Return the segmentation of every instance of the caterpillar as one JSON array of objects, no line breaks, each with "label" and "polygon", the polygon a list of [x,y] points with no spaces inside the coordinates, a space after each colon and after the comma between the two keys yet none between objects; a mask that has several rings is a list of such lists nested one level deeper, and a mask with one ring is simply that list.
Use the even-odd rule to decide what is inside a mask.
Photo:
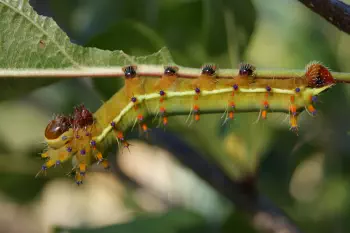
[{"label": "caterpillar", "polygon": [[170,123],[168,117],[172,115],[187,114],[194,122],[199,121],[201,114],[222,112],[226,114],[225,122],[233,119],[235,114],[241,112],[258,112],[261,120],[266,119],[270,111],[286,113],[289,117],[290,130],[296,133],[298,132],[298,115],[305,110],[312,115],[316,115],[314,104],[317,96],[321,93],[335,85],[336,81],[329,70],[323,65],[317,62],[313,62],[307,65],[303,75],[276,75],[272,77],[259,72],[253,65],[241,63],[238,70],[221,70],[212,64],[206,64],[199,70],[191,72],[182,72],[183,68],[175,65],[159,66],[131,64],[127,66],[119,68],[124,77],[125,85],[93,114],[83,105],[77,106],[71,116],[58,115],[46,126],[45,133],[46,149],[40,156],[46,160],[38,174],[46,173],[47,169],[71,159],[75,159],[75,164],[72,170],[77,184],[82,184],[87,171],[92,163],[96,161],[108,169],[109,165],[103,154],[109,144],[116,141],[122,147],[129,148],[130,144],[126,140],[124,133],[126,129],[138,125],[141,132],[146,134],[149,130],[145,120],[152,116],[159,118],[161,123],[165,126]]}]

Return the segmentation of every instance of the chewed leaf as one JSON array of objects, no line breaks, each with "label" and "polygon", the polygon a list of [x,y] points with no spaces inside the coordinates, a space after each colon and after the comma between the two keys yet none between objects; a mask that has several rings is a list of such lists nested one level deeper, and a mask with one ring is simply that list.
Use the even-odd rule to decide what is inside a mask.
[{"label": "chewed leaf", "polygon": [[[127,55],[122,50],[111,51],[94,48],[83,47],[72,43],[68,37],[51,18],[38,15],[30,5],[28,0],[0,0],[0,12],[1,16],[0,21],[0,69],[14,69],[25,70],[37,68],[44,69],[67,69],[71,68],[78,69],[85,67],[99,67],[122,66],[129,65],[133,63],[154,64],[161,64],[173,63],[170,54],[166,49],[161,49],[159,52],[149,56],[141,57],[135,57]],[[24,80],[0,79],[0,86],[5,87],[0,95],[0,99],[5,99],[18,96],[25,93],[42,86],[48,85],[61,79],[42,79]]]},{"label": "chewed leaf", "polygon": [[68,37],[51,18],[40,16],[35,12],[29,4],[28,0],[0,0],[0,11],[1,13],[0,26],[1,33],[0,38],[0,68],[60,68],[96,66],[101,66],[105,67],[111,66],[126,65],[134,62],[147,64],[145,63],[159,64],[169,60],[169,53],[163,50],[152,56],[139,58],[130,56],[119,50],[113,51],[103,50],[95,48],[87,48],[73,44]]},{"label": "chewed leaf", "polygon": [[133,57],[134,61],[138,64],[154,64],[165,65],[174,63],[174,62],[170,53],[168,49],[164,47],[159,51],[158,52],[147,56]]},{"label": "chewed leaf", "polygon": [[[127,55],[121,51],[113,51],[102,50],[95,48],[86,48],[71,43],[68,37],[57,25],[50,17],[38,16],[29,4],[27,0],[0,0],[0,10],[2,16],[0,22],[1,35],[0,60],[0,68],[58,68],[71,67],[90,66],[104,66],[125,65],[133,62],[138,59]],[[152,63],[157,62],[152,55]],[[144,61],[148,58],[142,58]]]}]

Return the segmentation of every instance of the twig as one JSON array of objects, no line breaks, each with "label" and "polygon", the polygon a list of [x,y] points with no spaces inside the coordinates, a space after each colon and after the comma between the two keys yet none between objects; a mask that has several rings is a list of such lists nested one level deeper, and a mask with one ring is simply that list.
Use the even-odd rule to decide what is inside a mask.
[{"label": "twig", "polygon": [[228,177],[217,165],[210,163],[204,159],[206,156],[199,153],[195,150],[191,148],[184,142],[173,134],[167,133],[161,130],[154,129],[151,135],[152,139],[149,141],[156,141],[158,146],[165,148],[175,155],[177,159],[181,161],[184,165],[188,167],[230,201],[239,209],[248,215],[254,228],[259,231],[263,232],[278,233],[301,233],[297,226],[292,222],[284,212],[277,207],[268,199],[259,193],[255,185],[255,178],[251,177],[246,177],[246,179],[241,181],[235,181]]},{"label": "twig", "polygon": [[350,6],[347,4],[341,1],[337,0],[297,0],[309,8],[314,12],[318,14],[342,31],[347,33],[350,34]]},{"label": "twig", "polygon": [[[109,67],[105,68],[99,67],[87,67],[79,69],[0,69],[0,80],[3,78],[16,78],[20,79],[31,78],[84,78],[88,77],[99,78],[108,78],[125,77],[121,67]],[[254,79],[292,79],[303,78],[305,74],[305,70],[281,69],[259,69]],[[139,65],[137,71],[138,75],[144,77],[155,77],[153,78],[161,77],[164,73],[164,66],[156,65]],[[197,78],[200,74],[200,68],[195,68],[181,67],[178,73],[178,77],[193,79]],[[232,78],[238,75],[239,70],[235,69],[219,69],[215,78]],[[335,79],[337,83],[350,83],[350,73],[342,72],[332,72],[332,75]]]}]

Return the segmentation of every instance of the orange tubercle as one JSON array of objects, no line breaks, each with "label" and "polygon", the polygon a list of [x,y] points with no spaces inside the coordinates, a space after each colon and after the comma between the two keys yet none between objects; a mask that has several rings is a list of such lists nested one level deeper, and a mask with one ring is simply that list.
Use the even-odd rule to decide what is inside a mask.
[{"label": "orange tubercle", "polygon": [[122,131],[118,131],[117,134],[117,138],[122,141],[124,140],[124,136]]},{"label": "orange tubercle", "polygon": [[198,121],[200,120],[200,116],[199,111],[200,109],[198,105],[194,105],[193,108],[193,112],[195,113],[194,118],[197,122]]},{"label": "orange tubercle", "polygon": [[230,111],[228,116],[230,116],[228,117],[232,120],[234,117],[234,112],[232,111]]},{"label": "orange tubercle", "polygon": [[200,119],[200,115],[199,114],[195,114],[195,121],[199,121]]},{"label": "orange tubercle", "polygon": [[268,108],[269,106],[269,104],[267,100],[263,101],[263,104],[264,108]]},{"label": "orange tubercle", "polygon": [[142,130],[145,132],[149,131],[148,130],[148,128],[146,124],[142,124]]},{"label": "orange tubercle", "polygon": [[316,110],[312,104],[309,104],[307,108],[309,112],[313,115],[316,115]]},{"label": "orange tubercle", "polygon": [[103,160],[103,156],[101,152],[99,152],[96,154],[96,158],[98,162],[102,162]]},{"label": "orange tubercle", "polygon": [[168,118],[167,117],[163,117],[163,125],[167,125],[168,123]]},{"label": "orange tubercle", "polygon": [[290,97],[291,104],[292,103],[296,102],[295,101],[295,96],[294,95]]},{"label": "orange tubercle", "polygon": [[161,112],[159,113],[165,113],[166,109],[165,111],[165,107],[161,106],[163,107],[160,107],[159,111]]},{"label": "orange tubercle", "polygon": [[137,117],[138,120],[141,121],[144,119],[143,115],[141,114],[140,113]]},{"label": "orange tubercle", "polygon": [[290,106],[290,113],[294,115],[296,114],[296,106],[297,105],[293,104],[291,105]]},{"label": "orange tubercle", "polygon": [[126,140],[122,142],[124,143],[123,144],[124,148],[127,148],[129,151],[129,147],[130,145]]}]

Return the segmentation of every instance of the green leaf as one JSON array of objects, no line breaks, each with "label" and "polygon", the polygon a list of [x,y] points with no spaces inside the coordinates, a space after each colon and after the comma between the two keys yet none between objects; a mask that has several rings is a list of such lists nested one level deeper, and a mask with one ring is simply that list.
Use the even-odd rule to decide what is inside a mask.
[{"label": "green leaf", "polygon": [[[2,16],[0,22],[0,28],[2,32],[0,38],[1,47],[0,68],[19,68],[23,69],[30,68],[55,68],[88,67],[95,66],[100,67],[125,65],[135,62],[140,62],[147,63],[148,59],[144,57],[140,58],[129,56],[120,50],[114,51],[110,51],[93,48],[86,48],[71,43],[67,36],[57,25],[51,18],[38,16],[29,4],[27,0],[0,0],[0,9]],[[152,63],[164,63],[163,56],[159,56],[155,61],[155,56],[151,56]]]},{"label": "green leaf", "polygon": [[[125,1],[121,6],[122,9],[118,9],[118,16],[116,16],[113,25],[103,32],[92,38],[86,45],[88,46],[111,50],[117,49],[121,49],[129,54],[134,54],[144,55],[159,50],[162,46],[167,45],[178,59],[184,64],[188,63],[187,60],[193,60],[190,56],[199,56],[187,51],[188,47],[192,46],[193,43],[198,43],[200,36],[201,10],[201,1],[182,2],[168,1],[161,1],[151,2],[145,5],[138,0]],[[93,79],[94,87],[105,100],[109,98],[123,85],[123,80],[106,78],[104,79]],[[106,8],[112,7],[114,3],[109,3]],[[149,20],[152,13],[152,18],[157,20]],[[135,9],[135,5],[140,6],[140,8]],[[182,17],[173,17],[180,14]],[[135,10],[139,14],[135,15]],[[133,3],[131,7],[129,3]],[[142,11],[138,10],[142,8]],[[182,54],[179,56],[175,55]]]},{"label": "green leaf", "polygon": [[238,42],[238,46],[240,57],[244,54],[245,49],[248,45],[251,37],[255,28],[256,18],[257,20],[257,15],[255,7],[252,0],[247,0],[243,1],[237,0],[223,0],[223,3],[225,10],[233,14],[234,22],[236,29],[236,33],[235,37]]},{"label": "green leaf", "polygon": [[102,33],[92,39],[86,46],[97,47],[101,49],[108,49],[113,50],[118,49],[123,49],[126,53],[135,54],[137,53],[146,54],[152,53],[152,51],[156,51],[162,48],[164,44],[163,40],[159,36],[154,30],[147,26],[143,24],[136,21],[130,20],[124,20],[117,23],[110,28],[104,33]]},{"label": "green leaf", "polygon": [[34,179],[33,174],[22,174],[11,172],[0,172],[0,188],[1,192],[6,194],[14,200],[20,203],[25,203],[33,200],[39,193],[46,183],[47,183],[48,179]]},{"label": "green leaf", "polygon": [[[105,49],[114,50],[118,48],[122,49],[128,53],[133,54],[148,54],[152,52],[160,49],[164,44],[164,43],[157,33],[150,28],[143,24],[136,21],[128,20],[124,20],[117,23],[111,27],[105,32],[100,34],[92,39],[86,46],[97,47],[101,49]],[[105,100],[110,98],[124,83],[122,79],[113,79],[107,78],[101,79],[92,79],[95,88]]]},{"label": "green leaf", "polygon": [[1,88],[0,95],[0,100],[4,100],[12,98],[16,98],[21,96],[35,89],[49,85],[61,80],[62,79],[56,78],[36,78],[30,79],[24,78],[20,79],[16,78],[16,79],[9,78],[7,79],[0,79],[0,84]]},{"label": "green leaf", "polygon": [[[140,63],[165,64],[173,62],[166,48],[157,53],[146,57],[136,57],[127,55],[122,50],[110,51],[93,48],[87,48],[73,44],[68,37],[57,25],[51,18],[40,16],[32,9],[27,0],[0,0],[0,10],[1,14],[0,23],[0,68],[18,69],[41,68],[69,68],[96,67],[121,66],[133,63]],[[0,84],[7,91],[0,95],[1,99],[12,97],[29,91],[38,87],[44,86],[54,82],[53,78],[49,80],[39,79],[23,80],[1,79]],[[18,91],[19,86],[21,88],[19,93]]]},{"label": "green leaf", "polygon": [[221,230],[222,233],[229,233],[233,231],[233,228],[235,232],[253,233],[257,233],[257,232],[253,227],[247,216],[243,215],[241,212],[235,211],[229,215],[227,219],[224,223]]},{"label": "green leaf", "polygon": [[208,225],[203,218],[191,212],[184,210],[179,209],[177,210],[172,210],[167,213],[162,215],[158,214],[152,214],[142,215],[127,223],[122,224],[118,224],[100,228],[90,229],[66,229],[58,228],[54,231],[57,233],[65,231],[72,233],[112,233],[116,232],[121,233],[132,233],[136,232],[151,233],[164,233],[189,232],[193,233],[198,232],[205,233],[212,232]]}]

